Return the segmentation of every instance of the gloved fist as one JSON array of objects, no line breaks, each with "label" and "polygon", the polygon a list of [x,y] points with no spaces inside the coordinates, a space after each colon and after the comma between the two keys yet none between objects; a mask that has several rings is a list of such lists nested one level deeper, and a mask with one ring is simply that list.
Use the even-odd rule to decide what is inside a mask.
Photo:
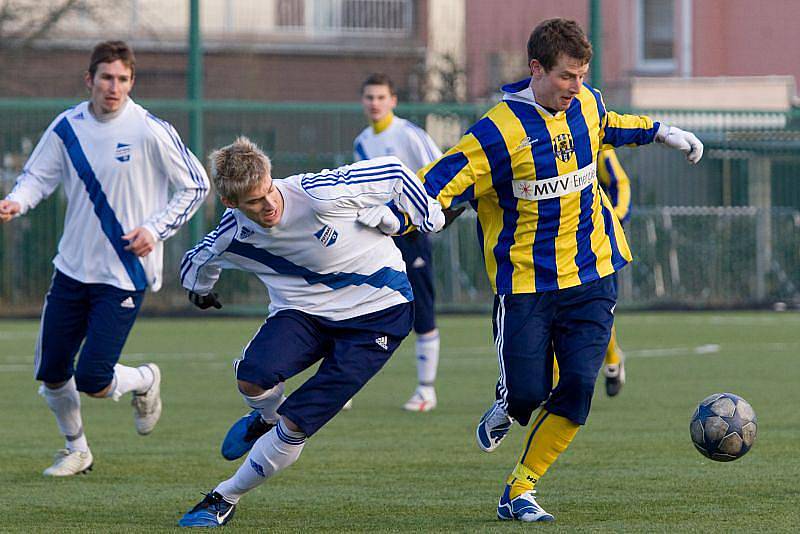
[{"label": "gloved fist", "polygon": [[701,159],[703,152],[703,144],[693,133],[682,130],[676,127],[669,126],[661,123],[655,137],[656,142],[662,143],[669,147],[680,150],[686,154],[687,159],[690,163],[695,164]]},{"label": "gloved fist", "polygon": [[400,230],[401,224],[397,217],[388,206],[382,205],[368,208],[364,208],[358,211],[356,221],[368,227],[375,228],[387,235],[392,235],[396,233]]},{"label": "gloved fist", "polygon": [[456,208],[450,208],[442,210],[445,218],[445,222],[442,229],[445,229],[453,223],[465,210],[466,206]]},{"label": "gloved fist", "polygon": [[217,309],[221,309],[223,305],[219,302],[217,293],[210,293],[206,295],[201,295],[192,291],[188,291],[188,297],[191,303],[203,310],[213,307]]}]

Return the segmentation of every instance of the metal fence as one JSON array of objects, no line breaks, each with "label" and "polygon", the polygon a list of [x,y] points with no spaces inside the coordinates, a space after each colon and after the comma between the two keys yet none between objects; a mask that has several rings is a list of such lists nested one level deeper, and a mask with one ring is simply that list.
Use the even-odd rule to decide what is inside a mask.
[{"label": "metal fence", "polygon": [[[657,146],[618,150],[619,158],[633,180],[633,214],[627,230],[636,261],[621,273],[621,307],[732,307],[759,306],[781,302],[790,307],[800,306],[800,135],[796,131],[800,122],[796,113],[712,112],[687,114],[654,112],[654,117],[669,117],[671,124],[689,124],[707,144],[707,154],[700,166],[687,166],[681,155]],[[352,140],[365,125],[360,106],[316,103],[268,103],[207,101],[203,103],[205,155],[213,147],[229,143],[241,133],[259,142],[273,158],[275,177],[332,167],[352,160]],[[37,314],[52,273],[50,259],[54,256],[63,220],[64,200],[58,192],[32,212],[10,224],[0,226],[0,315]],[[487,309],[491,304],[491,295],[475,233],[474,213],[465,215],[448,231],[433,237],[438,304],[444,310]],[[43,130],[57,113],[76,102],[60,100],[0,100],[0,194],[6,194]],[[174,275],[181,257],[198,236],[214,226],[222,207],[214,200],[209,200],[190,228],[184,228],[165,246],[165,288],[147,298],[146,309],[163,311],[186,310],[185,298]],[[397,113],[427,128],[443,147],[450,146],[471,123],[481,116],[488,106],[415,104],[401,107]],[[243,273],[225,272],[219,286],[230,309],[263,309],[267,295],[258,280]],[[187,140],[189,102],[152,101],[143,103],[156,114],[173,123]]]}]

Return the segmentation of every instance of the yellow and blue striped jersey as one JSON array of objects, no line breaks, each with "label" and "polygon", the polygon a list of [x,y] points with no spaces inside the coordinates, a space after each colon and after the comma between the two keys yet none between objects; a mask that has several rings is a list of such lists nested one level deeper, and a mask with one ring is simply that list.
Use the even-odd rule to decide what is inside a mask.
[{"label": "yellow and blue striped jersey", "polygon": [[566,110],[553,114],[536,104],[529,79],[504,87],[504,98],[467,131],[458,144],[419,172],[428,193],[438,199],[444,208],[469,201],[478,213],[478,233],[490,282],[496,294],[529,293],[568,288],[610,275],[632,259],[621,225],[607,197],[598,186],[596,176],[597,154],[605,146],[640,145],[652,142],[659,125],[647,117],[617,114],[606,109],[599,91],[585,85]]},{"label": "yellow and blue striped jersey", "polygon": [[610,148],[601,151],[598,157],[598,165],[597,172],[599,183],[610,200],[617,218],[624,223],[627,221],[630,215],[631,199],[631,182],[626,172],[620,163],[614,150]]}]

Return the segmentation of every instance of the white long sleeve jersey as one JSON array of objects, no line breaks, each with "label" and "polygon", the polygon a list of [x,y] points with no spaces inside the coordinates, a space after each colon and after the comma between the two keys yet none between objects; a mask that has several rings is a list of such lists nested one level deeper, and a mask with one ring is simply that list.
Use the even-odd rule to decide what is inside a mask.
[{"label": "white long sleeve jersey", "polygon": [[[63,233],[53,262],[57,269],[70,277],[85,283],[103,283],[127,290],[159,289],[162,283],[163,241],[173,235],[198,209],[209,191],[208,176],[199,161],[184,145],[174,128],[129,99],[120,115],[106,122],[95,120],[86,101],[60,114],[47,129],[27,162],[8,198],[21,204],[21,215],[33,208],[63,183],[68,202]],[[128,244],[121,236],[141,225],[157,239],[155,250],[141,259],[123,248]],[[174,191],[170,198],[170,185]]]},{"label": "white long sleeve jersey", "polygon": [[394,116],[389,126],[380,133],[376,133],[371,126],[364,129],[354,141],[354,160],[359,161],[377,157],[393,155],[399,158],[404,164],[415,172],[440,157],[442,153],[436,144],[424,130],[407,120]]},{"label": "white long sleeve jersey", "polygon": [[227,210],[216,228],[183,257],[180,280],[185,288],[200,294],[209,294],[224,268],[233,268],[255,273],[267,288],[270,300],[269,315],[285,309],[295,309],[332,320],[342,320],[360,316],[413,300],[402,257],[391,238],[356,221],[357,212],[361,209],[392,202],[421,229],[439,231],[445,222],[441,207],[436,200],[426,195],[423,186],[414,174],[394,157],[380,158],[314,174],[301,174],[272,182],[283,196],[284,206],[280,222],[272,228],[265,228],[252,221],[236,208]]}]

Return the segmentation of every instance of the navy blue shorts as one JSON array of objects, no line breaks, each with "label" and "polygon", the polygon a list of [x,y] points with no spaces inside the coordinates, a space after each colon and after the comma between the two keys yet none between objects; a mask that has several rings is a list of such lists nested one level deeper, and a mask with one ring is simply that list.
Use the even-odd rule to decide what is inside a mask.
[{"label": "navy blue shorts", "polygon": [[409,234],[394,237],[394,242],[401,252],[414,296],[414,306],[415,310],[414,331],[418,334],[428,333],[436,328],[435,317],[435,298],[433,273],[432,249],[428,235],[415,231]]},{"label": "navy blue shorts", "polygon": [[[45,298],[39,337],[36,348],[35,363],[35,376],[37,380],[52,383],[64,382],[74,375],[78,391],[95,394],[107,387],[113,379],[113,371],[143,301],[145,291],[129,291],[105,284],[88,284],[77,281],[56,270],[51,287]],[[80,348],[80,356],[75,367],[75,357]]]},{"label": "navy blue shorts", "polygon": [[318,361],[322,361],[316,373],[289,395],[278,411],[298,426],[308,436],[312,435],[338,413],[344,404],[351,398],[381,369],[411,330],[413,319],[413,303],[405,303],[383,310],[347,320],[332,321],[296,310],[283,310],[268,319],[245,349],[242,359],[236,363],[236,379],[256,384],[265,389],[269,389],[307,369]]},{"label": "navy blue shorts", "polygon": [[[527,424],[533,411],[543,403],[549,412],[565,417],[578,424],[584,424],[588,416],[596,379],[610,339],[616,295],[616,274],[571,288],[538,293],[495,296],[494,307],[494,332],[499,361],[500,375],[496,389],[496,396],[505,406],[509,414],[523,425]],[[559,383],[552,390],[554,350],[557,355],[559,367]]]}]

